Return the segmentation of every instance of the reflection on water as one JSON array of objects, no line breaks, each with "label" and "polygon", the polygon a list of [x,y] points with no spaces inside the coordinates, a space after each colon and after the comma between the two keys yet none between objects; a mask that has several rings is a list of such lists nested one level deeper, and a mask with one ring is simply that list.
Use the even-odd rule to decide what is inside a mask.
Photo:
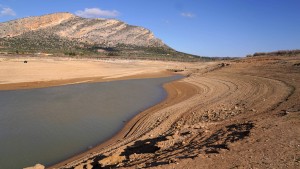
[{"label": "reflection on water", "polygon": [[96,145],[100,142],[106,140],[114,134],[123,126],[124,122],[128,120],[141,111],[161,101],[166,95],[161,84],[181,78],[177,76],[172,77],[151,79],[130,80],[87,84],[80,84],[40,89],[35,89],[11,91],[0,91],[0,169],[17,169],[39,163],[46,165],[50,165],[59,161],[86,150],[90,147]]}]

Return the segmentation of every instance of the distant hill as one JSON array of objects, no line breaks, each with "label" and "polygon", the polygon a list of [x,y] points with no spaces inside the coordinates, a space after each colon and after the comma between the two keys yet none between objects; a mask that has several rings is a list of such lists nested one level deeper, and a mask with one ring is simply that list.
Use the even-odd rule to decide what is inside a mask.
[{"label": "distant hill", "polygon": [[155,37],[151,31],[145,28],[136,26],[129,25],[121,21],[113,19],[92,19],[82,18],[69,13],[56,13],[47,15],[26,18],[0,23],[0,52],[23,54],[30,53],[47,53],[59,55],[60,54],[73,56],[106,57],[147,58],[154,59],[178,60],[210,59],[208,58],[204,58],[179,52],[169,47],[159,39]]},{"label": "distant hill", "polygon": [[293,56],[300,55],[300,50],[278,50],[280,51],[268,52],[259,52],[255,53],[252,55],[247,55],[247,57],[252,57],[267,56]]}]

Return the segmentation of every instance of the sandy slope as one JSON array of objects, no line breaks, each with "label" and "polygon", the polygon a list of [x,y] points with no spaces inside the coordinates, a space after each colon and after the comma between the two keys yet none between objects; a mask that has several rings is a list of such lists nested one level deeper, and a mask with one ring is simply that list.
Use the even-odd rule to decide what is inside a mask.
[{"label": "sandy slope", "polygon": [[[188,64],[172,63],[172,67],[185,67],[186,79],[164,85],[169,94],[167,100],[141,113],[135,117],[112,139],[85,153],[49,168],[99,168],[103,167],[138,168],[260,168],[299,168],[300,164],[300,70],[300,56],[295,57],[265,57],[249,58],[223,63],[192,63]],[[171,63],[160,63],[155,70]]]}]

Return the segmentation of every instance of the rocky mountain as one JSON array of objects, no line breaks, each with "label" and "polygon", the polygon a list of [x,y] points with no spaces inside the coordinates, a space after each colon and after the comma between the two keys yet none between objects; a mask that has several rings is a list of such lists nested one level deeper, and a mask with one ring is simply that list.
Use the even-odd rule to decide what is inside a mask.
[{"label": "rocky mountain", "polygon": [[11,37],[16,37],[28,32],[36,31],[41,30],[54,35],[71,40],[75,40],[81,42],[92,44],[100,44],[106,47],[113,47],[121,44],[124,45],[130,45],[146,47],[165,47],[164,43],[160,40],[154,37],[153,33],[147,29],[140,27],[129,25],[125,23],[118,20],[112,19],[88,19],[79,17],[74,15],[70,13],[56,13],[47,15],[35,17],[30,17],[16,20],[3,23],[0,24],[0,38]]},{"label": "rocky mountain", "polygon": [[190,58],[196,58],[194,56],[178,52],[170,48],[159,39],[155,37],[151,31],[145,28],[130,25],[115,19],[94,19],[82,18],[69,13],[56,13],[42,16],[31,17],[0,23],[0,52],[21,53],[62,53],[72,55],[84,55],[125,56],[138,56],[149,57],[153,56],[166,57],[171,57],[169,56],[184,58],[187,56]]},{"label": "rocky mountain", "polygon": [[24,33],[31,31],[33,31],[50,27],[56,26],[60,24],[65,21],[75,18],[75,16],[71,14],[67,13],[58,13],[54,14],[46,15],[43,16],[31,17],[15,20],[2,23],[0,23],[0,36],[1,38],[10,37],[15,37]]}]

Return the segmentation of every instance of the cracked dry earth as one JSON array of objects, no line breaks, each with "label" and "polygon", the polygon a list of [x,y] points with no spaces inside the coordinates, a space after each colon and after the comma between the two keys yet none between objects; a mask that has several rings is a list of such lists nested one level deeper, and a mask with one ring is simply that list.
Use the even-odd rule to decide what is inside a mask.
[{"label": "cracked dry earth", "polygon": [[271,56],[267,57],[260,57],[248,58],[222,63],[216,63],[205,68],[198,68],[199,62],[186,69],[187,78],[167,85],[166,86],[170,94],[169,98],[155,107],[140,114],[134,119],[135,123],[131,127],[118,141],[75,161],[64,164],[59,168],[155,168],[159,169],[166,168],[300,168],[300,56],[280,57]]}]

